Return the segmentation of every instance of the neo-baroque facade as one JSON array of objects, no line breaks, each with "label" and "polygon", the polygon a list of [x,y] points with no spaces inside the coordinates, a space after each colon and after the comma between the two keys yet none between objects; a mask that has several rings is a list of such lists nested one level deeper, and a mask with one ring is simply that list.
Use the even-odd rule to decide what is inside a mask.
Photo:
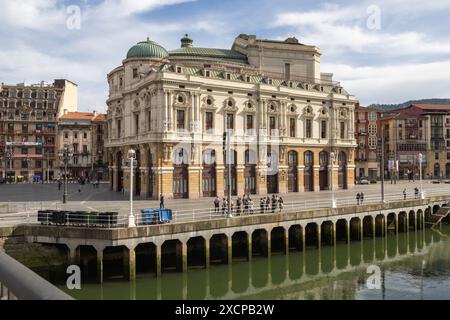
[{"label": "neo-baroque facade", "polygon": [[[168,198],[195,198],[225,195],[228,171],[226,158],[230,159],[231,185],[233,194],[258,194],[329,190],[333,181],[334,189],[352,187],[354,183],[354,151],[355,147],[354,108],[358,100],[332,79],[332,74],[320,72],[320,51],[317,47],[302,44],[294,37],[281,41],[261,40],[252,35],[241,34],[235,39],[231,50],[193,47],[193,40],[186,34],[181,40],[181,48],[169,51],[149,39],[138,43],[129,50],[121,65],[108,73],[109,88],[106,145],[110,167],[110,185],[113,190],[129,192],[130,170],[127,155],[129,149],[136,150],[137,167],[134,171],[134,190],[138,196],[156,198],[161,194]],[[223,132],[229,129],[232,136],[230,158],[223,150]],[[335,155],[333,165],[331,154]]]}]

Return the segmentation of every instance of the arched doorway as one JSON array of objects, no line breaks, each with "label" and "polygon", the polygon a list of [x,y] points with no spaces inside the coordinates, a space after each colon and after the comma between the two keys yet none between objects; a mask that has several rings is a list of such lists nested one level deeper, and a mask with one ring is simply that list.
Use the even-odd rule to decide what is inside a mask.
[{"label": "arched doorway", "polygon": [[123,187],[123,170],[122,168],[123,156],[121,151],[120,150],[117,154],[116,158],[117,164],[117,191],[120,192],[122,191]]},{"label": "arched doorway", "polygon": [[[231,166],[231,191],[232,195],[237,195],[237,183],[236,185],[237,178],[236,180],[237,174],[237,168],[236,170],[237,164],[237,155],[236,151],[233,150],[231,154],[231,160],[230,158]],[[224,177],[224,188],[225,194],[227,194],[228,178],[228,165],[227,161],[228,157],[225,151],[225,158],[224,164],[225,162]]]},{"label": "arched doorway", "polygon": [[288,152],[288,192],[298,192],[298,167],[297,169],[298,163],[298,154],[296,151],[292,150]]},{"label": "arched doorway", "polygon": [[314,191],[314,174],[313,169],[314,159],[313,154],[310,150],[304,152],[304,191]]},{"label": "arched doorway", "polygon": [[319,154],[319,166],[320,164],[319,173],[319,182],[320,190],[327,190],[329,189],[328,176],[329,154],[329,153],[325,151],[321,151]]},{"label": "arched doorway", "polygon": [[245,157],[244,180],[244,190],[245,194],[256,194],[256,162],[257,164],[256,157],[256,152],[253,150],[247,149],[245,152]]},{"label": "arched doorway", "polygon": [[440,177],[440,165],[439,163],[435,163],[434,166],[434,178],[439,179]]},{"label": "arched doorway", "polygon": [[276,152],[270,151],[269,151],[267,155],[267,162],[268,166],[267,173],[267,192],[270,193],[278,193],[278,156]]},{"label": "arched doorway", "polygon": [[148,183],[148,196],[153,198],[154,182],[153,158],[152,154],[149,150],[148,157],[148,175],[147,179]]},{"label": "arched doorway", "polygon": [[211,149],[207,149],[203,151],[203,157],[202,180],[202,189],[204,197],[211,197],[216,196],[216,155],[215,150]]},{"label": "arched doorway", "polygon": [[345,153],[346,152],[340,151],[338,157],[338,162],[339,166],[338,173],[338,179],[339,189],[347,189],[347,157]]},{"label": "arched doorway", "polygon": [[141,174],[140,170],[141,164],[141,155],[139,150],[136,150],[136,155],[135,162],[136,160],[136,165],[133,169],[134,177],[134,194],[139,196],[140,195],[141,187]]},{"label": "arched doorway", "polygon": [[173,198],[188,198],[188,164],[189,159],[188,154],[185,149],[179,148],[174,151],[174,160],[173,183]]}]

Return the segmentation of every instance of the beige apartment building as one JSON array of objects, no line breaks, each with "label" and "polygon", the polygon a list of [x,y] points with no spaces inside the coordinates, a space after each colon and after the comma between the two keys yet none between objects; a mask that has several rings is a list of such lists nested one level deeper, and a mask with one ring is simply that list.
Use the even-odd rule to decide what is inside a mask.
[{"label": "beige apartment building", "polygon": [[[294,37],[281,41],[257,39],[254,35],[240,34],[229,49],[203,48],[193,46],[193,40],[187,35],[181,39],[181,47],[171,51],[148,39],[131,47],[122,63],[108,74],[109,92],[107,117],[108,129],[106,144],[110,166],[110,184],[112,189],[129,191],[129,165],[127,154],[129,149],[136,150],[137,165],[135,170],[134,189],[139,196],[155,198],[162,194],[169,198],[197,198],[225,195],[228,167],[228,163],[231,167],[231,187],[233,194],[259,194],[330,190],[332,181],[335,189],[351,188],[354,184],[354,155],[355,145],[354,110],[357,99],[331,78],[332,74],[320,72],[320,50],[314,46],[302,44]],[[227,129],[232,131],[232,149],[229,163],[222,149],[223,134]],[[332,153],[336,156],[332,164]]]},{"label": "beige apartment building", "polygon": [[[59,151],[66,147],[71,151],[71,156],[68,162],[68,176],[74,179],[81,178],[93,180],[101,180],[107,177],[107,165],[105,162],[104,134],[106,131],[106,120],[105,115],[95,112],[91,113],[87,112],[70,112],[65,109],[63,114],[58,120],[58,134],[57,138]],[[63,173],[65,168],[63,161],[59,161],[59,172]]]},{"label": "beige apartment building", "polygon": [[44,82],[37,84],[26,84],[8,85],[1,83],[0,88],[0,177],[9,181],[34,181],[51,180],[57,177],[58,173],[57,158],[57,120],[64,110],[75,111],[77,107],[77,85],[69,80],[57,79],[51,84]]}]

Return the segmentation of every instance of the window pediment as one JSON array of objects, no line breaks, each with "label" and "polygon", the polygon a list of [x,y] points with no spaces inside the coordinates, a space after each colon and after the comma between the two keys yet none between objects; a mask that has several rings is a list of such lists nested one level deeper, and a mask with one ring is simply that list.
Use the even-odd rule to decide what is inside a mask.
[{"label": "window pediment", "polygon": [[252,100],[246,100],[248,101],[244,102],[244,111],[250,113],[255,113],[256,111],[256,103]]},{"label": "window pediment", "polygon": [[174,95],[173,106],[176,107],[189,107],[189,98],[187,93],[185,92],[176,92]]},{"label": "window pediment", "polygon": [[308,117],[313,118],[314,116],[314,114],[312,106],[309,105],[307,106],[303,109],[303,115],[304,117]]},{"label": "window pediment", "polygon": [[290,115],[298,115],[298,109],[296,105],[292,103],[287,106],[286,113]]},{"label": "window pediment", "polygon": [[328,118],[329,116],[329,112],[327,107],[322,107],[319,113],[319,117],[324,118]]},{"label": "window pediment", "polygon": [[224,100],[224,109],[227,111],[232,111],[234,112],[238,110],[237,105],[236,107],[236,102],[234,98],[231,97]]},{"label": "window pediment", "polygon": [[280,110],[280,103],[278,101],[270,100],[268,102],[267,112],[271,114],[279,114]]},{"label": "window pediment", "polygon": [[215,100],[213,96],[209,95],[206,95],[202,100],[202,106],[200,106],[204,109],[216,109]]}]

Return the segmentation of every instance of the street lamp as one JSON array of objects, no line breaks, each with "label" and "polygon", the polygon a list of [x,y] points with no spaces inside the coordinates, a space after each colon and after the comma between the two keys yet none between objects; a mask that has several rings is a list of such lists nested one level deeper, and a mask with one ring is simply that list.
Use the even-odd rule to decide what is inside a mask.
[{"label": "street lamp", "polygon": [[67,201],[67,168],[69,159],[73,156],[73,154],[71,150],[66,146],[64,146],[63,150],[61,150],[58,154],[59,157],[62,162],[63,160],[64,168],[64,186],[63,201],[64,205]]},{"label": "street lamp", "polygon": [[128,153],[128,158],[130,161],[130,213],[128,221],[128,227],[136,227],[135,221],[135,217],[133,211],[133,175],[134,159],[136,158],[136,154],[135,150],[129,148]]},{"label": "street lamp", "polygon": [[336,208],[337,206],[334,193],[333,180],[333,169],[334,167],[335,153],[333,152],[330,153],[331,163],[331,177],[330,181],[332,194],[331,206],[332,208]]},{"label": "street lamp", "polygon": [[420,186],[420,198],[423,199],[424,199],[424,196],[422,182],[422,161],[423,157],[422,153],[419,153],[419,170]]}]

